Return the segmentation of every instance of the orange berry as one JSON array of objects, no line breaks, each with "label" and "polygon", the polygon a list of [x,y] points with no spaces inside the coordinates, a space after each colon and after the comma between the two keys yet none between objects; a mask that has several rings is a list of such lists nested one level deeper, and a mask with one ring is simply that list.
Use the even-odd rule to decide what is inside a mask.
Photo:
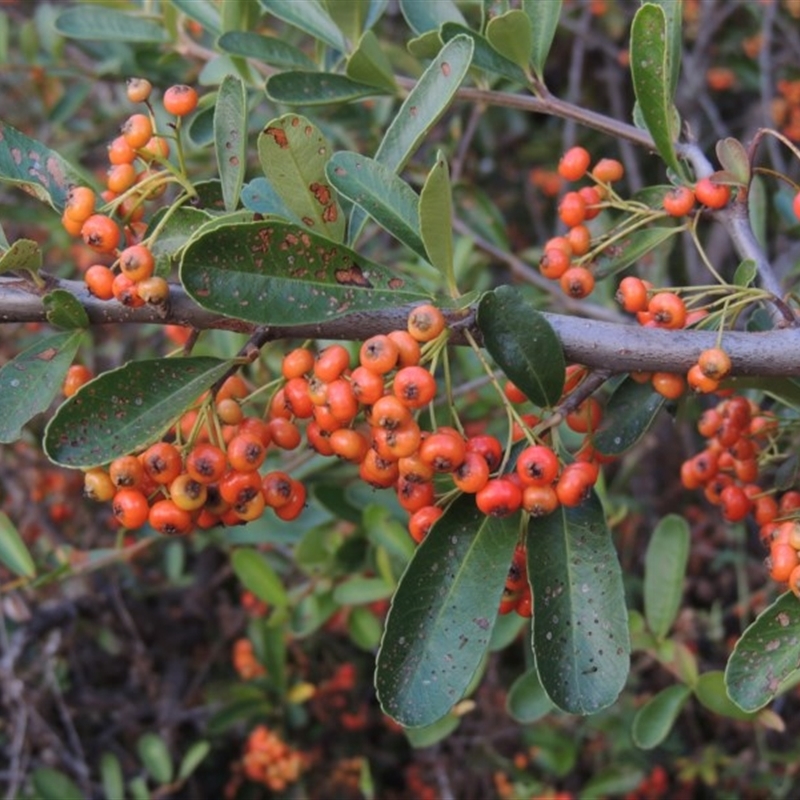
[{"label": "orange berry", "polygon": [[314,366],[315,357],[313,352],[309,349],[304,347],[298,347],[286,354],[283,358],[281,366],[281,371],[284,378],[289,379],[302,376],[311,372]]},{"label": "orange berry", "polygon": [[558,214],[560,218],[569,228],[583,223],[586,218],[586,203],[584,198],[576,191],[566,192],[558,207]]},{"label": "orange berry", "polygon": [[121,239],[119,227],[110,217],[102,214],[93,214],[86,219],[81,228],[81,236],[86,244],[96,252],[107,254],[114,253]]},{"label": "orange berry", "polygon": [[131,77],[127,79],[126,91],[128,100],[133,103],[144,102],[149,98],[152,88],[150,81],[144,78]]},{"label": "orange berry", "polygon": [[719,381],[726,377],[729,373],[731,369],[731,360],[727,353],[721,348],[717,347],[705,349],[700,355],[697,364],[700,370],[707,376],[712,379]]},{"label": "orange berry", "polygon": [[164,535],[187,535],[193,528],[193,520],[190,512],[180,507],[171,499],[163,499],[154,503],[148,513],[148,522],[153,529]]},{"label": "orange berry", "polygon": [[138,293],[136,284],[124,274],[120,273],[115,276],[112,285],[112,293],[115,299],[121,304],[127,307],[134,308],[141,307],[145,302]]},{"label": "orange berry", "polygon": [[678,186],[669,190],[662,201],[663,208],[670,216],[677,217],[682,217],[686,215],[694,208],[695,202],[695,194],[693,190],[686,186]]},{"label": "orange berry", "polygon": [[136,181],[137,173],[135,167],[130,163],[119,163],[111,166],[107,173],[106,180],[106,185],[109,190],[117,194],[121,194],[126,191],[134,185]]},{"label": "orange berry", "polygon": [[89,267],[84,274],[84,278],[88,291],[97,298],[103,300],[110,300],[113,296],[112,286],[114,278],[114,274],[110,268],[104,265],[96,264]]},{"label": "orange berry", "polygon": [[634,276],[626,276],[620,283],[615,296],[617,301],[621,304],[624,310],[630,313],[635,313],[646,310],[648,306],[648,291],[647,284],[639,278]]},{"label": "orange berry", "polygon": [[163,98],[163,105],[167,113],[180,117],[184,116],[190,113],[197,107],[198,101],[198,95],[196,90],[192,87],[182,84],[172,86],[165,91]]},{"label": "orange berry", "polygon": [[157,442],[145,450],[141,457],[142,462],[145,473],[154,483],[162,485],[169,484],[179,476],[183,467],[180,452],[173,444],[166,442]]},{"label": "orange berry", "polygon": [[602,183],[612,183],[621,180],[624,175],[624,168],[621,162],[615,159],[604,158],[599,160],[592,170],[592,176],[598,181]]},{"label": "orange berry", "polygon": [[595,283],[594,275],[586,268],[581,266],[575,266],[568,269],[563,273],[560,279],[560,285],[564,293],[575,299],[581,299],[586,297],[593,291]]},{"label": "orange berry", "polygon": [[591,157],[589,153],[585,148],[578,146],[574,146],[568,150],[562,155],[557,168],[558,174],[567,181],[577,181],[585,175],[591,161]]},{"label": "orange berry", "polygon": [[399,355],[399,348],[387,335],[379,334],[368,339],[362,344],[359,354],[359,361],[360,365],[367,367],[380,374],[385,374],[395,368]]},{"label": "orange berry", "polygon": [[519,510],[522,504],[522,490],[512,481],[504,477],[489,480],[481,490],[476,493],[475,498],[477,507],[485,515],[498,518],[509,516]]},{"label": "orange berry", "polygon": [[430,529],[433,525],[443,514],[443,510],[439,507],[431,505],[421,508],[413,513],[408,523],[409,533],[416,543],[420,543],[427,535]]},{"label": "orange berry", "polygon": [[432,374],[422,366],[410,366],[400,369],[395,375],[392,387],[393,393],[408,407],[414,409],[422,408],[432,401],[436,394],[437,389],[436,382]]},{"label": "orange berry", "polygon": [[685,326],[687,313],[684,301],[677,295],[671,292],[658,292],[650,298],[647,309],[657,327],[672,329],[679,329]]},{"label": "orange berry", "polygon": [[112,511],[116,519],[123,527],[133,530],[140,528],[147,522],[149,513],[149,505],[146,497],[140,490],[133,488],[122,488],[117,491],[112,502]]},{"label": "orange berry", "polygon": [[444,331],[447,323],[440,309],[430,304],[423,304],[413,309],[410,313],[408,319],[408,332],[417,342],[425,342],[433,340]]},{"label": "orange berry", "polygon": [[145,245],[137,244],[126,248],[120,253],[119,260],[119,265],[122,273],[135,283],[142,281],[152,276],[155,268],[155,259],[151,251]]},{"label": "orange berry", "polygon": [[121,129],[121,134],[130,146],[135,150],[145,146],[153,135],[152,123],[149,116],[142,114],[134,114],[126,120]]},{"label": "orange berry", "polygon": [[340,377],[350,365],[350,354],[345,346],[338,344],[334,344],[326,348],[317,354],[314,365],[313,370],[314,375],[321,381],[328,383]]},{"label": "orange berry", "polygon": [[84,223],[94,212],[96,199],[95,192],[90,188],[82,186],[73,186],[68,190],[64,212],[65,216],[74,222]]},{"label": "orange berry", "polygon": [[394,342],[398,349],[398,365],[401,367],[413,366],[419,363],[421,355],[421,351],[419,343],[407,330],[395,330],[386,335]]},{"label": "orange berry", "polygon": [[696,183],[694,193],[698,202],[712,209],[720,209],[726,206],[730,200],[731,196],[731,190],[729,186],[717,183],[710,177],[703,177]]},{"label": "orange berry", "polygon": [[665,372],[654,372],[651,377],[651,382],[655,390],[660,394],[668,399],[677,399],[682,396],[685,390],[686,386],[684,379],[681,375]]},{"label": "orange berry", "polygon": [[71,397],[86,383],[94,377],[90,369],[84,365],[76,364],[72,364],[68,369],[62,384],[62,393],[67,397]]}]

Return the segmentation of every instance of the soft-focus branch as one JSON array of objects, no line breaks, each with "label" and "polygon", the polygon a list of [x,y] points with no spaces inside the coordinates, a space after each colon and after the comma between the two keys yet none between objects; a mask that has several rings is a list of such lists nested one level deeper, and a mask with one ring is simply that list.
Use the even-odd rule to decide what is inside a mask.
[{"label": "soft-focus branch", "polygon": [[[718,332],[692,330],[670,331],[556,314],[546,313],[569,361],[612,372],[645,371],[687,372],[702,350],[716,345]],[[139,324],[180,324],[202,329],[220,329],[251,333],[259,326],[209,312],[197,306],[180,287],[172,286],[168,311],[147,307],[129,309],[114,301],[101,301],[93,297],[79,281],[49,280],[50,288],[67,289],[80,301],[93,325],[118,323]],[[788,328],[759,333],[724,332],[721,343],[732,358],[734,374],[752,376],[783,376],[800,377],[800,329]],[[348,340],[362,340],[371,335],[405,327],[408,307],[398,307],[380,311],[342,316],[320,323],[291,326],[263,326],[260,341],[312,338]],[[4,276],[0,280],[0,323],[47,321],[41,294],[27,281]],[[460,342],[459,328],[468,325],[474,336],[480,336],[471,317],[465,319],[463,312],[450,312],[450,320],[454,328],[454,341]]]}]

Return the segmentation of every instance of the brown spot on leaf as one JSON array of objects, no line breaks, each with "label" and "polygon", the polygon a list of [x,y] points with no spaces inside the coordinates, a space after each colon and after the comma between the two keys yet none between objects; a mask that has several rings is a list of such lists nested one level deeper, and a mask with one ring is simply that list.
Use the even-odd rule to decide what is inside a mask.
[{"label": "brown spot on leaf", "polygon": [[303,223],[307,226],[312,228],[314,224],[314,220],[307,216],[302,218]]},{"label": "brown spot on leaf", "polygon": [[300,119],[296,117],[292,118],[291,123],[290,123],[292,127],[298,127],[300,123]]},{"label": "brown spot on leaf", "polygon": [[363,288],[372,288],[372,285],[364,274],[361,268],[357,264],[345,269],[339,269],[334,272],[335,281],[342,285],[346,285],[357,286]]},{"label": "brown spot on leaf", "polygon": [[58,353],[58,349],[50,347],[44,350],[35,357],[38,359],[47,362],[53,360]]},{"label": "brown spot on leaf", "polygon": [[446,77],[450,77],[449,76],[451,72],[451,68],[448,62],[443,62],[441,66],[441,70],[442,74]]},{"label": "brown spot on leaf", "polygon": [[278,127],[273,126],[265,129],[264,133],[272,137],[276,144],[283,149],[288,148],[288,139],[284,130]]},{"label": "brown spot on leaf", "polygon": [[409,110],[409,112],[412,117],[416,117],[418,112],[418,110],[416,106],[411,106]]},{"label": "brown spot on leaf", "polygon": [[334,204],[329,204],[325,209],[322,215],[323,220],[327,223],[335,223],[338,218],[338,207]]},{"label": "brown spot on leaf", "polygon": [[396,277],[389,279],[388,285],[390,289],[394,290],[398,290],[404,287],[405,282],[403,279]]},{"label": "brown spot on leaf", "polygon": [[331,202],[331,193],[330,189],[327,185],[316,182],[310,184],[309,188],[314,197],[321,205],[326,206]]}]

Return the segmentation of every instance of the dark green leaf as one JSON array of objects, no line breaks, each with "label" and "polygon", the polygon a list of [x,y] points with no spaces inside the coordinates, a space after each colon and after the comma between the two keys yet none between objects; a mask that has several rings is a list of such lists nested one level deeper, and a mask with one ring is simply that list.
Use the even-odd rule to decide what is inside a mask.
[{"label": "dark green leaf", "polygon": [[625,763],[611,765],[600,769],[582,786],[580,797],[588,799],[612,797],[623,797],[629,793],[634,793],[646,778],[642,770]]},{"label": "dark green leaf", "polygon": [[193,773],[206,757],[212,748],[209,741],[201,740],[192,744],[182,758],[178,771],[177,777],[178,781],[184,781]]},{"label": "dark green leaf", "polygon": [[188,134],[190,140],[197,148],[202,148],[212,144],[214,140],[214,130],[213,126],[214,112],[213,104],[205,108],[201,108],[192,115],[184,129]]},{"label": "dark green leaf", "polygon": [[326,320],[339,316],[419,302],[430,297],[390,270],[367,260],[342,245],[311,233],[307,229],[283,222],[257,222],[218,229],[194,239],[184,252],[181,267],[181,281],[191,296],[202,306],[229,316],[264,324],[294,325]]},{"label": "dark green leaf", "polygon": [[506,702],[506,709],[510,716],[521,724],[532,724],[554,710],[554,706],[544,689],[539,678],[538,670],[534,666],[515,680],[509,690]]},{"label": "dark green leaf", "polygon": [[791,675],[795,674],[800,663],[800,601],[790,592],[786,592],[760,614],[756,620],[747,628],[736,644],[725,671],[725,682],[728,694],[733,702],[745,711],[756,711],[771,701],[779,692],[782,682]]},{"label": "dark green leaf", "polygon": [[465,26],[466,22],[454,0],[438,0],[434,3],[427,0],[400,0],[400,9],[402,14],[409,26],[418,36],[429,31],[437,31],[444,22],[455,22]]},{"label": "dark green leaf", "polygon": [[241,200],[244,207],[251,211],[266,215],[273,215],[300,224],[300,220],[285,204],[266,178],[258,177],[245,184],[242,189]]},{"label": "dark green leaf", "polygon": [[[170,216],[160,229],[158,237],[150,246],[151,251],[156,259],[157,272],[162,275],[167,276],[174,265],[176,257],[192,235],[211,219],[209,213],[203,210],[187,207],[181,207],[177,209],[170,209]],[[151,231],[160,222],[161,216],[156,213],[147,231]]]},{"label": "dark green leaf", "polygon": [[326,173],[330,182],[340,194],[360,206],[379,224],[396,238],[426,260],[428,256],[421,237],[418,207],[418,196],[411,187],[392,170],[373,159],[350,152],[337,152],[331,158],[326,168]]},{"label": "dark green leaf", "polygon": [[357,82],[344,75],[306,71],[287,71],[269,76],[266,85],[266,91],[269,98],[276,102],[291,105],[316,105],[348,102],[366,97],[382,94],[383,90],[372,84]]},{"label": "dark green leaf", "polygon": [[35,565],[25,544],[14,525],[6,514],[0,510],[0,562],[18,575],[31,578],[35,575]]},{"label": "dark green leaf", "polygon": [[346,71],[348,76],[353,80],[361,83],[375,86],[384,91],[394,93],[397,88],[391,63],[385,53],[377,37],[372,31],[368,30],[361,37],[356,50],[348,58]]},{"label": "dark green leaf", "polygon": [[[726,689],[724,673],[720,670],[716,670],[704,673],[700,676],[694,688],[695,695],[701,704],[715,713],[733,719],[745,721],[752,720],[758,715],[755,710],[745,711],[730,698]],[[792,594],[793,600],[797,601]]]},{"label": "dark green leaf", "polygon": [[279,576],[271,566],[263,555],[254,549],[248,548],[239,548],[234,551],[231,560],[231,566],[244,587],[268,604],[278,607],[284,607],[288,605],[288,596],[285,588]]},{"label": "dark green leaf", "polygon": [[64,210],[67,193],[71,186],[85,183],[78,171],[57,153],[23,134],[0,120],[0,181],[20,186],[38,199],[47,203],[60,212]]},{"label": "dark green leaf", "polygon": [[677,514],[670,514],[661,519],[652,534],[645,557],[644,602],[645,617],[651,631],[660,639],[666,636],[672,625],[680,607],[690,542],[690,532],[685,518]]},{"label": "dark green leaf", "polygon": [[733,277],[733,283],[735,286],[744,287],[750,286],[756,279],[758,272],[756,262],[752,259],[744,259],[737,267]]},{"label": "dark green leaf", "polygon": [[518,9],[512,9],[492,18],[486,26],[486,37],[491,45],[503,56],[520,67],[523,71],[527,70],[531,56],[533,43],[533,35],[531,21],[525,11]]},{"label": "dark green leaf", "polygon": [[218,36],[222,31],[219,9],[209,0],[170,0],[170,2],[184,14],[199,23],[207,31]]},{"label": "dark green leaf", "polygon": [[496,652],[502,650],[516,640],[523,628],[530,627],[530,620],[514,613],[510,613],[499,616],[494,627],[489,647],[489,652]]},{"label": "dark green leaf", "polygon": [[656,226],[637,230],[624,239],[616,242],[610,246],[597,258],[595,273],[597,280],[601,280],[621,271],[639,260],[648,253],[677,233],[677,229],[673,227],[662,227]]},{"label": "dark green leaf", "polygon": [[38,800],[85,800],[84,794],[63,772],[47,767],[37,767],[32,774],[32,781]]},{"label": "dark green leaf", "polygon": [[89,468],[107,463],[117,457],[135,452],[159,438],[187,410],[197,402],[197,398],[230,368],[232,362],[206,357],[192,357],[135,361],[101,375],[82,387],[76,394],[61,405],[45,431],[44,448],[49,458],[56,463],[75,468]]},{"label": "dark green leaf", "polygon": [[[474,46],[469,37],[459,36],[446,44],[427,68],[400,108],[387,129],[374,158],[394,172],[398,173],[450,104],[470,65]],[[347,240],[351,243],[357,239],[365,218],[365,212],[359,207],[354,207],[350,217]]]},{"label": "dark green leaf", "polygon": [[117,756],[109,752],[104,752],[100,759],[100,770],[103,793],[106,798],[124,798],[124,779],[121,765]]},{"label": "dark green leaf", "polygon": [[293,0],[260,0],[262,7],[268,12],[337,50],[344,52],[346,48],[346,41],[342,33],[321,4],[316,0],[307,0],[301,4]]},{"label": "dark green leaf", "polygon": [[530,19],[533,39],[531,60],[537,75],[540,79],[543,75],[545,63],[549,54],[561,14],[562,0],[548,0],[548,2],[541,2],[541,0],[522,0],[522,7]]},{"label": "dark green leaf", "polygon": [[149,732],[142,735],[137,742],[137,752],[143,764],[154,780],[161,785],[171,782],[174,772],[169,750],[164,740],[157,734]]},{"label": "dark green leaf", "polygon": [[244,83],[240,78],[228,74],[223,80],[219,88],[214,113],[215,151],[226,211],[232,211],[238,206],[247,160],[247,101]]},{"label": "dark green leaf", "polygon": [[101,6],[95,3],[66,8],[57,18],[55,24],[56,30],[63,35],[71,38],[107,42],[149,42],[160,43],[168,41],[169,36],[162,24],[155,20],[137,16]]},{"label": "dark green leaf", "polygon": [[329,183],[324,170],[330,157],[330,146],[318,129],[303,116],[288,114],[270,122],[258,137],[258,151],[261,167],[267,179],[288,208],[309,228],[333,241],[341,241],[344,234],[345,220],[336,196]]},{"label": "dark green leaf", "polygon": [[623,687],[628,674],[630,645],[624,592],[620,567],[599,499],[594,493],[578,507],[562,507],[550,515],[531,521],[528,536],[528,573],[534,593],[533,644],[540,679],[549,697],[559,708],[570,713],[591,714],[613,703]]},{"label": "dark green leaf", "polygon": [[66,329],[87,328],[90,324],[88,316],[82,304],[72,293],[62,289],[57,289],[44,296],[43,301],[48,321],[55,326]]},{"label": "dark green leaf", "polygon": [[510,380],[520,388],[533,403],[542,407],[553,406],[560,399],[564,384],[565,362],[560,343],[551,326],[543,316],[524,300],[517,290],[509,286],[502,286],[483,295],[478,305],[478,324],[482,334],[485,347]]},{"label": "dark green leaf", "polygon": [[638,383],[629,377],[616,387],[607,404],[600,425],[592,437],[592,445],[600,453],[611,456],[618,456],[630,449],[642,438],[654,421],[666,401],[663,396],[653,391],[651,385]]},{"label": "dark green leaf", "polygon": [[377,659],[376,686],[383,711],[407,727],[427,726],[442,718],[464,695],[486,652],[519,528],[519,516],[497,519],[481,514],[471,496],[463,495],[455,501],[434,525],[415,553],[400,581],[387,618],[385,633]]},{"label": "dark green leaf", "polygon": [[689,687],[680,684],[667,687],[651,698],[637,711],[632,724],[632,738],[637,747],[644,749],[651,749],[661,744],[669,734],[686,701],[691,694]]},{"label": "dark green leaf", "polygon": [[665,15],[666,25],[665,39],[668,70],[667,74],[668,82],[668,98],[674,99],[680,73],[683,44],[683,11],[682,4],[676,3],[672,0],[650,0],[662,9]]},{"label": "dark green leaf", "polygon": [[26,239],[17,239],[0,257],[0,273],[25,271],[37,276],[42,264],[42,256],[41,249],[36,241]]},{"label": "dark green leaf", "polygon": [[732,137],[728,137],[718,141],[716,147],[716,152],[721,166],[725,171],[729,172],[736,182],[744,186],[749,184],[751,176],[750,160],[747,151],[740,141]]},{"label": "dark green leaf", "polygon": [[646,3],[637,11],[632,24],[630,40],[631,55],[630,59],[631,73],[638,106],[647,127],[661,156],[668,167],[679,175],[683,173],[676,155],[674,144],[678,132],[675,127],[675,114],[672,99],[672,42],[668,40],[667,19],[664,9],[652,3]]},{"label": "dark green leaf", "polygon": [[504,56],[483,36],[477,32],[465,26],[452,22],[447,22],[442,27],[440,35],[443,42],[448,42],[458,36],[467,37],[473,42],[474,50],[472,61],[473,66],[504,77],[513,82],[523,84],[527,83],[527,75],[518,65]]},{"label": "dark green leaf", "polygon": [[436,161],[426,179],[419,198],[419,218],[420,232],[430,263],[438,269],[450,287],[455,287],[455,281],[453,261],[452,208],[452,196],[447,162],[441,151],[437,153]]},{"label": "dark green leaf", "polygon": [[337,585],[333,593],[333,598],[339,605],[359,605],[389,598],[392,594],[394,587],[386,582],[382,577],[366,577],[359,575],[353,575]]},{"label": "dark green leaf", "polygon": [[264,36],[255,32],[238,30],[225,33],[218,39],[217,44],[219,48],[231,54],[251,58],[272,66],[284,69],[295,69],[311,71],[316,70],[316,64],[297,47],[274,36]]},{"label": "dark green leaf", "polygon": [[39,340],[0,368],[0,443],[9,443],[19,438],[22,426],[38,414],[47,410],[60,391],[66,374],[83,339],[83,333],[75,331],[62,333]]}]

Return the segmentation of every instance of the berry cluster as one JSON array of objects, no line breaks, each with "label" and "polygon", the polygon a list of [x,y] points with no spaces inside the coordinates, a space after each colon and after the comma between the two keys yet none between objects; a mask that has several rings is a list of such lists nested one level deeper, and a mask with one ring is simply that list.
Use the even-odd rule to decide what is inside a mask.
[{"label": "berry cluster", "polygon": [[302,772],[304,759],[303,754],[294,749],[265,725],[258,725],[250,734],[247,740],[243,760],[244,773],[248,779],[265,786],[272,792],[283,792],[291,784],[298,780]]},{"label": "berry cluster", "polygon": [[515,550],[504,588],[499,610],[500,614],[507,614],[514,611],[521,616],[528,618],[532,616],[533,610],[533,601],[531,589],[527,578],[526,549],[520,543]]},{"label": "berry cluster", "polygon": [[251,639],[245,637],[235,640],[232,653],[232,661],[234,668],[239,676],[244,680],[250,680],[265,675],[265,668],[258,660],[255,654]]}]

